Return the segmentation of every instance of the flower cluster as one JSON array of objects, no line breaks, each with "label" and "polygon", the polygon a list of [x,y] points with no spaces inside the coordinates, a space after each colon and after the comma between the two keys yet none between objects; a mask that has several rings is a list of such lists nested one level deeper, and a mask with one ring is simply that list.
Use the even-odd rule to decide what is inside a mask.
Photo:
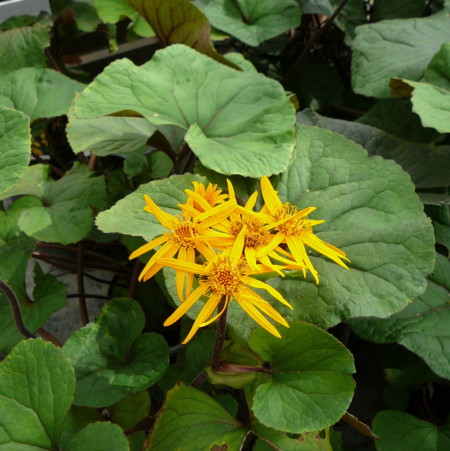
[{"label": "flower cluster", "polygon": [[[199,329],[215,321],[225,310],[232,300],[236,300],[243,310],[271,334],[281,337],[269,318],[284,326],[289,327],[284,318],[253,289],[263,289],[278,301],[292,309],[290,305],[279,292],[269,285],[251,276],[273,272],[283,275],[283,271],[288,269],[302,270],[304,277],[309,270],[318,284],[319,277],[308,255],[306,246],[329,258],[346,269],[344,260],[348,260],[344,252],[316,236],[313,231],[314,226],[325,221],[306,219],[315,208],[309,207],[299,211],[296,206],[282,202],[266,176],[260,180],[264,205],[260,211],[254,211],[259,192],[253,193],[244,206],[238,205],[232,184],[228,180],[228,194],[224,194],[216,185],[205,185],[193,181],[194,190],[186,189],[187,199],[185,204],[179,204],[180,216],[174,216],[161,210],[149,196],[145,195],[146,205],[144,209],[153,215],[168,231],[161,236],[144,245],[131,254],[130,259],[136,258],[149,251],[159,247],[142,271],[138,279],[146,281],[165,266],[176,269],[176,288],[181,304],[163,325],[168,326],[179,320],[203,295],[207,299],[183,344],[187,343]],[[198,286],[194,288],[194,277],[197,276]]]}]

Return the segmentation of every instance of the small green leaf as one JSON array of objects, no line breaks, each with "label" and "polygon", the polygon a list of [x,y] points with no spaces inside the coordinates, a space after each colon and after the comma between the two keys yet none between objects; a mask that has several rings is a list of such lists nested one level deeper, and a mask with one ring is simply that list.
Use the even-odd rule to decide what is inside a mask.
[{"label": "small green leaf", "polygon": [[357,93],[378,98],[389,97],[389,78],[394,77],[407,78],[416,81],[422,77],[428,64],[433,56],[439,49],[443,43],[450,40],[450,19],[446,10],[425,18],[390,20],[361,26],[356,29],[356,37],[353,42],[352,79],[353,88]]},{"label": "small green leaf", "polygon": [[195,2],[204,12],[214,27],[232,35],[248,45],[255,46],[268,39],[279,35],[291,28],[296,28],[300,23],[301,14],[298,4],[295,0],[279,0],[275,3],[270,0],[239,0],[235,1],[229,0],[196,0]]},{"label": "small green leaf", "polygon": [[118,202],[110,209],[100,213],[97,217],[96,223],[100,230],[106,233],[119,233],[136,236],[141,236],[148,241],[163,233],[165,229],[157,220],[154,216],[143,210],[145,206],[144,194],[149,195],[160,208],[168,213],[176,216],[181,211],[177,205],[181,203],[185,203],[187,198],[184,189],[192,189],[192,181],[197,181],[205,183],[207,179],[189,174],[171,176],[170,178],[159,181],[153,181],[146,184],[140,185],[138,189]]},{"label": "small green leaf", "polygon": [[211,27],[206,16],[192,3],[188,0],[126,0],[148,23],[155,32],[159,42],[164,47],[175,44],[183,44],[194,49],[199,52],[208,56],[223,64],[236,68],[237,67],[216,51],[211,41]]},{"label": "small green leaf", "polygon": [[449,301],[450,284],[448,276],[450,269],[450,263],[448,259],[437,253],[434,273],[428,277],[428,285],[425,293],[416,299],[402,311],[386,319],[363,318],[350,321],[351,326],[358,335],[366,339],[379,343],[399,343],[422,358],[433,371],[439,376],[450,379],[450,337],[448,331],[448,325],[450,321],[450,308]]},{"label": "small green leaf", "polygon": [[252,409],[258,420],[266,426],[286,432],[301,433],[320,430],[337,422],[346,411],[351,401],[355,385],[351,375],[355,371],[352,355],[337,339],[315,326],[307,323],[290,323],[291,328],[284,331],[281,339],[272,336],[262,329],[255,329],[249,337],[249,346],[264,359],[270,363],[269,372],[261,376],[261,384],[256,389],[252,403]]},{"label": "small green leaf", "polygon": [[230,451],[240,451],[248,430],[230,415],[224,408],[211,398],[197,389],[187,386],[181,383],[168,392],[165,403],[152,432],[147,451],[156,450],[191,449],[195,443],[195,449],[204,450],[224,446]]},{"label": "small green leaf", "polygon": [[[450,90],[436,86],[430,84],[403,79],[394,79],[395,84],[393,90],[397,94],[399,84],[408,86],[412,88],[411,101],[413,105],[413,111],[418,114],[424,127],[431,127],[442,133],[450,133]],[[398,94],[403,97],[403,90]]]},{"label": "small green leaf", "polygon": [[39,449],[49,450],[58,448],[59,439],[65,418],[71,406],[75,385],[75,379],[73,370],[62,354],[61,350],[41,340],[26,340],[17,345],[11,352],[0,364],[0,449],[9,450],[14,449],[28,451]]},{"label": "small green leaf", "polygon": [[135,425],[144,418],[150,414],[150,405],[151,403],[148,391],[142,391],[135,394],[130,395],[124,398],[113,406],[109,408],[110,415],[113,422],[119,425],[124,429],[129,428]]},{"label": "small green leaf", "polygon": [[20,112],[0,105],[0,194],[14,185],[25,171],[29,164],[31,139],[30,128],[30,120],[26,115]]},{"label": "small green leaf", "polygon": [[156,131],[156,127],[151,124],[144,118],[130,117],[121,117],[111,116],[96,118],[95,120],[89,119],[79,119],[71,115],[67,129],[67,136],[72,147],[75,153],[90,152],[99,156],[105,156],[113,154],[125,154],[141,148],[146,144],[148,139]]},{"label": "small green leaf", "polygon": [[131,178],[140,174],[144,174],[153,179],[160,179],[168,177],[173,167],[173,162],[164,152],[158,151],[154,151],[149,154],[143,154],[139,152],[135,152],[127,157],[124,163],[124,171],[127,176]]},{"label": "small green leaf", "polygon": [[103,308],[96,323],[91,323],[74,333],[64,344],[63,351],[75,369],[77,380],[77,386],[75,396],[75,404],[96,407],[108,406],[117,402],[129,394],[133,394],[151,386],[158,380],[165,371],[168,365],[168,347],[164,339],[159,335],[152,333],[141,334],[144,326],[145,320],[142,310],[137,302],[126,298],[117,298],[107,303]]},{"label": "small green leaf", "polygon": [[330,433],[328,428],[323,435],[319,432],[312,432],[303,434],[296,438],[289,437],[287,433],[268,428],[258,422],[254,419],[252,422],[252,430],[260,439],[258,445],[252,449],[255,451],[269,451],[273,450],[294,451],[334,451],[330,443]]},{"label": "small green leaf", "polygon": [[32,26],[11,29],[0,33],[0,59],[2,62],[0,69],[0,73],[4,73],[25,67],[45,67],[47,63],[47,59],[44,53],[44,49],[50,45],[50,23],[37,23]]},{"label": "small green leaf", "polygon": [[30,195],[36,197],[31,207],[23,211],[19,219],[19,227],[27,234],[39,240],[58,242],[64,244],[74,243],[86,237],[89,233],[93,224],[93,215],[91,207],[100,208],[104,206],[106,198],[106,189],[103,177],[92,177],[93,173],[85,165],[76,165],[58,181],[53,181],[49,175],[49,166],[43,165],[35,165],[27,168],[24,174],[18,183],[0,197],[4,198],[16,195]]},{"label": "small green leaf", "polygon": [[76,94],[84,89],[83,84],[73,80],[62,74],[53,70],[30,67],[26,67],[0,76],[0,105],[2,104],[19,110],[27,114],[33,120],[58,116],[67,114],[70,106]]},{"label": "small green leaf", "polygon": [[406,413],[395,411],[382,411],[377,414],[373,423],[373,431],[382,439],[376,442],[376,447],[378,451],[444,451],[450,447],[450,424],[446,424],[439,427],[431,423],[420,420]]},{"label": "small green leaf", "polygon": [[[66,305],[66,286],[57,280],[55,276],[43,273],[39,265],[35,265],[35,287],[33,291],[33,302],[31,302],[25,290],[24,283],[24,275],[25,269],[22,265],[24,260],[20,262],[14,261],[21,273],[15,273],[13,279],[9,282],[14,290],[19,302],[25,326],[33,333],[37,331],[46,321],[51,314]],[[0,297],[0,352],[9,352],[11,348],[24,338],[17,330],[12,314],[10,304],[1,292]],[[18,252],[15,248],[13,252]],[[20,257],[24,259],[24,255]]]},{"label": "small green leaf", "polygon": [[114,424],[107,422],[96,422],[88,425],[79,432],[74,435],[62,446],[61,451],[103,451],[107,450],[122,451],[129,451],[128,442],[120,427]]},{"label": "small green leaf", "polygon": [[236,174],[255,177],[277,173],[285,169],[289,161],[294,145],[293,125],[294,109],[280,84],[259,74],[251,72],[239,72],[225,66],[183,45],[174,45],[156,52],[151,61],[139,67],[125,59],[114,62],[84,90],[74,104],[73,115],[79,118],[93,118],[123,111],[134,111],[144,116],[148,121],[157,126],[174,125],[186,131],[185,140],[205,166],[223,174]]},{"label": "small green leaf", "polygon": [[146,37],[154,36],[154,32],[144,17],[141,17],[133,7],[125,0],[95,0],[94,4],[98,14],[105,23],[115,24],[125,17],[130,18],[134,23],[133,29],[138,35]]},{"label": "small green leaf", "polygon": [[448,43],[443,44],[441,48],[432,59],[426,70],[424,77],[422,81],[446,89],[450,89],[450,42],[446,42]]}]

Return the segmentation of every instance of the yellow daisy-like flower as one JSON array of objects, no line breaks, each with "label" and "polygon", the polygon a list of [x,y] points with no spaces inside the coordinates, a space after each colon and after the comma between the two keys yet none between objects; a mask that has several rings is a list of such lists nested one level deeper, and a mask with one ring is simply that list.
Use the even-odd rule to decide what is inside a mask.
[{"label": "yellow daisy-like flower", "polygon": [[222,194],[222,190],[218,189],[216,185],[209,183],[207,187],[201,183],[194,181],[192,183],[194,187],[194,191],[186,189],[185,192],[188,196],[186,204],[199,212],[203,212],[219,204],[224,202],[228,198],[228,194]]},{"label": "yellow daisy-like flower", "polygon": [[[297,263],[300,269],[307,268],[313,275],[317,284],[319,281],[318,273],[314,268],[305,248],[305,245],[315,250],[341,266],[348,269],[343,260],[349,261],[344,252],[336,247],[322,240],[315,235],[312,229],[314,226],[325,222],[320,220],[309,220],[305,218],[317,208],[309,207],[300,211],[294,206],[287,202],[283,204],[267,177],[263,176],[261,180],[261,189],[265,204],[259,215],[268,225],[270,229],[276,231],[276,235],[280,243],[286,243],[293,258],[296,264],[287,267],[294,267]],[[289,254],[280,247],[275,250],[289,257]],[[290,261],[282,258],[280,261]]]},{"label": "yellow daisy-like flower", "polygon": [[[252,270],[258,271],[258,262],[283,276],[285,275],[280,271],[285,266],[274,265],[268,257],[280,243],[279,237],[271,233],[267,225],[253,214],[253,209],[256,203],[258,192],[254,192],[247,201],[244,207],[237,205],[236,209],[232,211],[229,218],[213,226],[219,232],[212,232],[208,234],[207,241],[213,247],[222,250],[232,247],[237,237],[245,225],[244,247],[243,250],[247,263]],[[229,199],[237,204],[233,186],[227,179]]]},{"label": "yellow daisy-like flower", "polygon": [[[164,266],[160,259],[173,257],[176,253],[178,259],[182,262],[195,263],[196,250],[202,254],[209,254],[209,250],[204,241],[195,239],[209,233],[209,228],[222,221],[233,211],[236,206],[235,202],[225,202],[198,214],[194,217],[187,212],[183,212],[182,219],[162,211],[148,195],[144,195],[146,203],[145,210],[155,216],[158,221],[170,231],[142,246],[131,254],[129,259],[134,259],[155,248],[161,246],[146,264],[139,277],[139,281],[146,281],[159,271]],[[182,300],[192,290],[193,274],[181,270],[176,273],[176,284],[178,296]]]},{"label": "yellow daisy-like flower", "polygon": [[[192,339],[198,329],[208,325],[217,319],[225,310],[229,302],[236,300],[245,312],[270,333],[279,338],[281,337],[278,331],[264,315],[289,328],[288,323],[271,305],[255,292],[252,288],[263,289],[270,293],[277,300],[292,309],[291,305],[285,300],[279,292],[269,285],[250,276],[264,272],[271,271],[261,267],[256,270],[251,269],[242,258],[246,231],[246,226],[243,227],[230,250],[217,254],[211,250],[206,256],[207,262],[203,265],[174,259],[162,258],[159,263],[173,268],[178,271],[185,271],[199,276],[199,285],[184,301],[170,317],[165,321],[164,326],[169,326],[177,321],[204,295],[208,295],[208,299],[196,319],[188,335],[182,343],[185,344]],[[224,298],[224,306],[221,311],[214,315],[219,303]]]}]

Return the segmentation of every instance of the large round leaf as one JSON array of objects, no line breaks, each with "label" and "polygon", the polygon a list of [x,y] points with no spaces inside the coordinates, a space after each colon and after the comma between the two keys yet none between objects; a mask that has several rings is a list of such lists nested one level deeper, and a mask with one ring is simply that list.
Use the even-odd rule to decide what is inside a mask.
[{"label": "large round leaf", "polygon": [[249,346],[264,359],[270,363],[270,368],[260,379],[262,383],[256,390],[253,398],[252,409],[259,421],[269,427],[286,432],[299,433],[320,430],[333,424],[341,418],[350,404],[355,386],[351,375],[355,370],[351,354],[341,343],[328,333],[311,324],[301,323],[292,323],[290,329],[284,330],[282,339],[275,338],[261,328],[254,331],[249,338]]},{"label": "large round leaf", "polygon": [[156,53],[151,61],[139,67],[125,59],[114,62],[86,88],[75,102],[70,122],[74,123],[79,118],[93,118],[123,111],[139,113],[155,126],[174,125],[186,131],[185,140],[204,165],[220,173],[235,174],[257,177],[281,172],[287,167],[294,145],[294,109],[280,84],[255,72],[240,72],[225,66],[183,45],[173,45]]}]

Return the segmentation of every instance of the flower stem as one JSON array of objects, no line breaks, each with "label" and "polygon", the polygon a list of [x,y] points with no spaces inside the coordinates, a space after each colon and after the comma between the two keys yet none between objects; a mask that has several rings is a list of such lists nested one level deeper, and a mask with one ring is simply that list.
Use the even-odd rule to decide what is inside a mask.
[{"label": "flower stem", "polygon": [[221,359],[221,354],[225,337],[226,331],[227,311],[227,307],[224,308],[226,300],[225,295],[221,300],[218,305],[218,311],[224,310],[221,316],[219,317],[216,328],[216,338],[212,357],[211,362],[211,369],[216,370],[220,367]]}]

